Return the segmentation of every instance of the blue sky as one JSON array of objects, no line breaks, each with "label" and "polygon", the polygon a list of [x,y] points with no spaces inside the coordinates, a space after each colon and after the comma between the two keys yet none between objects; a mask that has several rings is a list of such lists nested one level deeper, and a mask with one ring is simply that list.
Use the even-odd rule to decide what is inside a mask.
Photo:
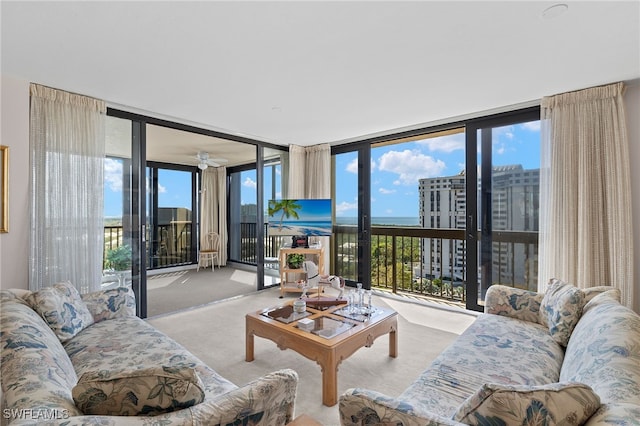
[{"label": "blue sky", "polygon": [[[191,209],[191,173],[169,170],[160,170],[158,178],[158,201],[159,207],[183,207]],[[105,161],[105,178],[104,207],[105,217],[122,217],[122,162],[108,157]]]},{"label": "blue sky", "polygon": [[[371,202],[372,217],[418,217],[418,179],[458,175],[465,168],[465,133],[463,133],[380,147],[372,149]],[[494,129],[493,157],[494,165],[520,164],[525,168],[539,168],[539,122],[535,122]],[[336,216],[353,217],[357,215],[357,155],[349,153],[336,157],[337,181],[341,183],[336,187]]]},{"label": "blue sky", "polygon": [[[418,182],[420,178],[458,175],[464,168],[465,159],[464,142],[464,133],[372,148],[371,199],[372,217],[418,217]],[[493,156],[494,165],[520,164],[526,169],[539,168],[540,154],[540,134],[539,121],[494,129]],[[336,157],[336,212],[339,217],[357,217],[357,154],[347,153]],[[191,182],[188,173],[163,170],[159,177],[159,202],[162,207],[190,207]],[[121,216],[122,164],[108,158],[105,163],[105,216]],[[243,172],[241,197],[243,205],[256,203],[256,171]],[[265,194],[265,209],[270,198],[271,194]],[[270,177],[265,183],[266,189],[271,187]],[[278,184],[276,197],[281,199],[280,188]]]}]

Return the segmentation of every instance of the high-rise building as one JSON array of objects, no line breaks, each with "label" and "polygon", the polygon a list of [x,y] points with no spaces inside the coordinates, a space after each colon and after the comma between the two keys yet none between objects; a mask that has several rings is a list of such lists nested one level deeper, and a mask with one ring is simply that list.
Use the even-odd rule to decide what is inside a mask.
[{"label": "high-rise building", "polygon": [[[491,282],[512,285],[523,288],[537,289],[537,238],[533,243],[531,236],[538,232],[539,212],[539,169],[524,170],[521,165],[495,166],[492,171],[491,206],[491,231],[519,232],[523,237],[522,242],[502,241],[497,238],[492,243],[492,255]],[[419,213],[422,227],[436,229],[466,229],[466,200],[465,177],[462,173],[454,176],[421,179],[419,183],[420,205]],[[461,282],[465,281],[465,242],[458,240],[430,238],[422,240],[422,272],[425,278],[441,278],[445,281]]]},{"label": "high-rise building", "polygon": [[[539,169],[525,169],[520,165],[494,166],[492,176],[492,231],[520,232],[523,237],[528,233],[537,233],[539,228]],[[493,241],[492,248],[492,283],[504,283],[532,290],[537,290],[537,268],[538,250],[537,237],[533,243],[525,237],[523,241],[518,243]]]},{"label": "high-rise building", "polygon": [[[454,229],[465,229],[466,200],[465,177],[462,173],[455,176],[419,179],[419,195],[420,205],[419,209],[420,223],[423,228],[441,229],[445,228]],[[422,240],[422,269],[425,278],[442,278],[448,281],[453,281],[463,282],[465,275],[465,256],[464,241],[434,238],[428,238]]]}]

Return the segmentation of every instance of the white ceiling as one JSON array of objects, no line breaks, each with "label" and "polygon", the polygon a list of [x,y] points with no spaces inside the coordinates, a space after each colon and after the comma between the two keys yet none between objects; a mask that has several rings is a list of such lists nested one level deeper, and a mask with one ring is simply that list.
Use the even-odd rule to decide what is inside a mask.
[{"label": "white ceiling", "polygon": [[543,96],[619,81],[640,79],[640,1],[565,1],[569,11],[553,19],[543,19],[542,12],[554,2],[540,1],[407,1],[336,1],[120,2],[16,2],[2,1],[2,73],[42,84],[106,100],[110,106],[282,145],[295,144],[342,143],[396,130],[413,128],[516,105],[535,104]]}]

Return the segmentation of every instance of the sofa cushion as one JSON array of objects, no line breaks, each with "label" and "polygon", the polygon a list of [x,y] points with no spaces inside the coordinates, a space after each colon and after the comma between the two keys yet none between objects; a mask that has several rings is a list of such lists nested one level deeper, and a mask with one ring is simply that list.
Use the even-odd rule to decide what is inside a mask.
[{"label": "sofa cushion", "polygon": [[27,297],[27,301],[36,312],[40,315],[63,343],[69,340],[81,331],[93,323],[93,317],[76,288],[69,282],[61,282],[32,293]]},{"label": "sofa cushion", "polygon": [[557,382],[559,377],[564,355],[563,347],[552,339],[547,328],[540,324],[504,316],[489,314],[482,314],[446,349],[429,366],[397,399],[414,406],[415,413],[430,413],[450,418],[459,406],[472,394],[485,383],[500,383],[512,385],[540,385]]},{"label": "sofa cushion", "polygon": [[207,395],[219,395],[238,387],[207,366],[184,347],[137,316],[124,316],[96,323],[84,330],[71,340],[65,343],[64,347],[76,370],[79,378],[86,372],[97,371],[115,371],[119,369],[133,370],[143,368],[158,366],[171,366],[188,365],[194,367],[203,383]]},{"label": "sofa cushion", "polygon": [[2,383],[2,396],[5,419],[15,420],[16,413],[23,413],[25,408],[47,409],[52,414],[73,416],[82,414],[76,407],[70,391],[77,381],[75,370],[59,339],[38,314],[24,301],[13,296],[11,292],[4,290],[0,292],[0,375]]},{"label": "sofa cushion", "polygon": [[552,337],[556,341],[561,345],[566,346],[573,329],[579,320],[582,313],[584,302],[584,293],[576,287],[563,281],[556,279],[551,279],[541,303],[540,310],[540,323],[547,326]]},{"label": "sofa cushion", "polygon": [[551,424],[582,425],[600,406],[600,399],[588,385],[577,383],[555,383],[541,386],[519,386],[495,384],[485,384],[464,402],[453,416],[454,420],[471,425],[500,424]]},{"label": "sofa cushion", "polygon": [[597,306],[610,303],[613,304],[620,304],[620,291],[617,289],[599,293],[597,293],[590,298],[588,302],[586,302],[583,311],[583,315],[589,310]]},{"label": "sofa cushion", "polygon": [[77,405],[86,415],[117,415],[121,416],[142,415],[155,415],[189,407],[202,402],[205,396],[203,386],[193,367],[176,365],[171,367],[153,367],[130,370],[125,368],[113,371],[92,371],[84,373],[72,391],[73,398]]},{"label": "sofa cushion", "polygon": [[584,288],[582,290],[584,294],[584,303],[585,305],[595,297],[603,293],[608,292],[609,295],[614,298],[620,303],[621,294],[620,290],[611,286],[595,286],[597,287]]},{"label": "sofa cushion", "polygon": [[617,302],[613,296],[605,292],[592,299],[585,307],[583,315],[574,330],[567,346],[560,377],[560,381],[573,381],[589,384],[600,397],[603,404],[633,403],[639,406],[640,396],[640,316],[630,309]]},{"label": "sofa cushion", "polygon": [[135,296],[132,289],[128,287],[117,287],[117,288],[90,293],[82,295],[82,298],[92,315],[95,323],[110,319],[117,318],[123,316],[134,316],[136,313],[136,305]]}]

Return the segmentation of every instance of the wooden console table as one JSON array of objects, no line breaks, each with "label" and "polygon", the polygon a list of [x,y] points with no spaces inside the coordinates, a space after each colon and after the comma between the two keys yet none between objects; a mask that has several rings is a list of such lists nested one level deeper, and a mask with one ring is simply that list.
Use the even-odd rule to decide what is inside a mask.
[{"label": "wooden console table", "polygon": [[303,289],[299,287],[295,281],[289,281],[289,274],[305,274],[304,269],[290,269],[287,263],[287,255],[292,254],[313,255],[317,257],[318,271],[320,275],[324,274],[324,248],[321,246],[305,248],[303,247],[291,248],[280,248],[279,253],[280,283],[280,298],[282,298],[286,292],[297,292],[302,293]]}]

